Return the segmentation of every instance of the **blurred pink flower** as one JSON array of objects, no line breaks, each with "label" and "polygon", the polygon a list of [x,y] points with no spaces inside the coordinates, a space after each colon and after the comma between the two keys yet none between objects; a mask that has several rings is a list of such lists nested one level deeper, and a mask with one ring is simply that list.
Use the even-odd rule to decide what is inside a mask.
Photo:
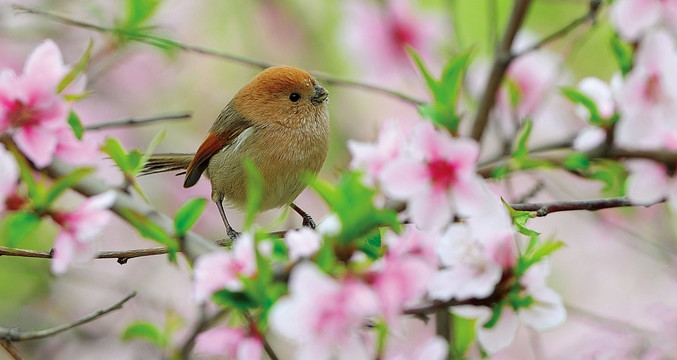
[{"label": "blurred pink flower", "polygon": [[438,262],[435,248],[440,235],[440,233],[421,230],[412,225],[405,225],[404,231],[399,236],[391,231],[387,231],[383,239],[388,248],[388,254],[400,257],[409,255],[421,258],[432,266],[437,267]]},{"label": "blurred pink flower", "polygon": [[256,274],[256,261],[254,249],[254,239],[252,233],[246,232],[240,235],[235,243],[231,252],[220,251],[207,254],[199,257],[196,261],[194,271],[194,293],[195,299],[199,302],[203,302],[211,298],[212,294],[217,291],[225,288],[231,291],[240,291],[244,288],[239,276],[244,276],[248,277]]},{"label": "blurred pink flower", "polygon": [[446,133],[436,130],[430,122],[423,122],[414,128],[407,152],[386,164],[379,177],[379,181],[386,195],[396,199],[408,201],[406,211],[416,225],[424,229],[440,229],[451,220],[454,214],[463,216],[469,214],[477,205],[478,196],[481,196],[482,188],[481,179],[475,174],[475,167],[479,152],[479,146],[474,140],[463,138],[453,138]]},{"label": "blurred pink flower", "polygon": [[419,14],[411,7],[412,2],[404,0],[394,0],[381,3],[364,1],[344,1],[344,10],[343,23],[339,32],[340,40],[350,52],[350,56],[355,62],[369,73],[392,80],[394,74],[402,74],[404,70],[414,70],[413,66],[405,50],[408,45],[416,50],[419,55],[429,63],[431,62],[438,43],[434,39],[441,39],[442,33],[447,37],[449,33],[442,21],[432,14]]},{"label": "blurred pink flower", "polygon": [[541,262],[530,267],[521,279],[522,291],[519,295],[532,298],[532,304],[515,310],[510,306],[503,306],[500,316],[496,324],[491,329],[483,326],[491,319],[493,312],[492,308],[473,306],[458,306],[453,308],[453,312],[460,316],[472,319],[477,318],[475,327],[478,341],[486,352],[491,355],[509,346],[514,340],[521,321],[526,325],[537,330],[545,330],[562,324],[566,318],[566,311],[560,296],[546,285],[546,279],[549,274],[549,267],[547,262]]},{"label": "blurred pink flower", "polygon": [[0,215],[6,210],[6,201],[10,196],[14,194],[19,178],[19,169],[14,157],[9,151],[7,151],[4,145],[0,143],[0,174],[2,174],[0,177]]},{"label": "blurred pink flower", "polygon": [[677,149],[677,121],[674,116],[677,111],[677,51],[674,44],[674,39],[665,32],[659,31],[648,34],[642,41],[636,54],[634,67],[626,78],[619,95],[619,104],[621,117],[615,129],[615,140],[618,145],[632,148],[651,149],[667,148],[673,150]]},{"label": "blurred pink flower", "polygon": [[406,147],[406,136],[403,128],[400,122],[393,120],[384,123],[379,131],[377,139],[375,143],[365,143],[352,140],[348,140],[347,145],[352,157],[350,164],[351,169],[356,169],[361,168],[365,169],[365,182],[369,185],[374,185],[386,165],[399,157]]},{"label": "blurred pink flower", "polygon": [[196,339],[195,352],[211,355],[225,355],[228,359],[241,360],[252,360],[261,359],[263,354],[263,343],[261,338],[257,336],[249,336],[245,330],[237,328],[232,328],[225,326],[222,326],[210,329],[198,335]]},{"label": "blurred pink flower", "polygon": [[369,277],[371,286],[379,298],[381,311],[390,327],[396,323],[397,318],[405,307],[419,301],[425,293],[428,282],[437,269],[435,265],[427,262],[423,258],[410,255],[399,256],[395,254],[389,253],[371,267]]},{"label": "blurred pink flower", "polygon": [[[617,104],[616,97],[622,83],[622,78],[617,74],[612,78],[611,85],[597,78],[591,77],[587,77],[581,80],[577,86],[578,90],[592,100],[596,106],[599,115],[604,119],[611,119],[617,111]],[[574,108],[577,115],[586,122],[587,126],[582,129],[575,138],[573,145],[574,149],[581,151],[585,151],[590,150],[601,144],[606,138],[606,131],[598,126],[590,125],[591,114],[585,107],[579,104]]]},{"label": "blurred pink flower", "polygon": [[652,204],[662,199],[666,198],[670,207],[673,211],[677,211],[677,181],[669,175],[665,166],[661,164],[648,160],[627,160],[626,167],[629,173],[627,181],[627,196],[633,202],[640,204]]},{"label": "blurred pink flower", "polygon": [[367,359],[371,358],[360,334],[369,316],[377,315],[378,309],[378,299],[370,288],[352,278],[348,277],[339,282],[320,271],[313,263],[301,263],[292,270],[289,283],[289,295],[278,300],[271,310],[269,320],[271,328],[280,335],[293,341],[298,347],[296,358],[309,360],[336,359]]},{"label": "blurred pink flower", "polygon": [[52,260],[52,272],[56,274],[63,274],[74,260],[85,261],[92,258],[96,249],[94,241],[96,237],[109,222],[111,215],[107,210],[115,201],[115,193],[112,189],[104,193],[88,198],[73,212],[56,212],[53,216],[54,221],[62,227],[55,239]]},{"label": "blurred pink flower", "polygon": [[399,332],[395,333],[391,331],[386,341],[386,350],[383,358],[386,360],[441,360],[448,358],[448,344],[442,337],[435,336],[434,327],[432,322],[426,322],[420,319],[409,317],[400,317],[398,324]]},{"label": "blurred pink flower", "polygon": [[321,235],[314,230],[306,227],[303,228],[286,232],[284,240],[288,248],[288,252],[289,260],[293,262],[299,260],[300,258],[312,256],[320,248],[322,241]]},{"label": "blurred pink flower", "polygon": [[677,0],[618,0],[611,5],[610,14],[611,21],[614,26],[621,36],[630,41],[638,41],[647,30],[662,24],[670,28],[674,31],[677,30]]},{"label": "blurred pink flower", "polygon": [[439,257],[444,268],[436,273],[428,284],[428,293],[433,299],[446,300],[453,298],[461,300],[471,298],[483,298],[491,295],[501,279],[504,269],[508,269],[515,265],[517,257],[514,241],[514,234],[510,231],[500,231],[479,237],[471,232],[470,227],[464,224],[451,224],[439,241],[438,250]]},{"label": "blurred pink flower", "polygon": [[[13,129],[13,138],[20,150],[38,167],[44,167],[50,163],[59,143],[59,137],[55,134],[62,129],[70,129],[66,121],[69,108],[63,97],[56,93],[56,87],[69,70],[63,63],[61,52],[54,42],[47,40],[37,47],[27,59],[23,73],[18,76],[10,69],[5,69],[0,72],[0,133]],[[70,85],[69,92],[81,92],[84,88],[84,77]]]}]

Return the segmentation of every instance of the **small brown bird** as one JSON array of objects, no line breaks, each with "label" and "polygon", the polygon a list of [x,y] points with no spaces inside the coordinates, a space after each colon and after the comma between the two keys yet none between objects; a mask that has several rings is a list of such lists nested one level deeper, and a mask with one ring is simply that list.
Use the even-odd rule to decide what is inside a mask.
[{"label": "small brown bird", "polygon": [[220,113],[196,154],[153,154],[145,166],[142,175],[186,169],[184,187],[194,186],[204,171],[212,186],[212,198],[218,208],[230,238],[234,239],[239,235],[228,222],[222,202],[241,210],[246,206],[247,178],[244,162],[248,157],[255,164],[262,175],[264,183],[261,211],[289,205],[303,217],[303,226],[315,227],[311,216],[292,202],[306,186],[305,178],[306,174],[317,174],[322,166],[328,152],[329,134],[328,91],[317,83],[310,74],[300,69],[288,66],[276,66],[262,71],[249,83],[240,89]]}]

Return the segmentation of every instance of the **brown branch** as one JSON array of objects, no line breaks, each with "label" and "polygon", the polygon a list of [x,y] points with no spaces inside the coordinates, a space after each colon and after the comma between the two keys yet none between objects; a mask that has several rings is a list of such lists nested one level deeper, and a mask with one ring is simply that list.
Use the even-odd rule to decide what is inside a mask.
[{"label": "brown branch", "polygon": [[[127,35],[129,40],[155,45],[159,42],[165,45],[174,47],[185,52],[194,53],[226,60],[248,66],[263,69],[274,66],[278,64],[257,59],[233,54],[228,52],[218,51],[204,47],[184,43],[153,36],[140,36],[136,33],[131,33],[127,34],[121,29],[105,27],[73,19],[66,16],[57,14],[53,12],[17,4],[12,4],[15,11],[36,15],[64,24],[78,27],[104,33],[108,33],[116,35]],[[321,72],[311,71],[310,73],[317,78],[329,84],[352,87],[382,94],[398,99],[417,106],[425,103],[423,101],[397,91],[356,81],[343,79]]]},{"label": "brown branch", "polygon": [[210,328],[230,312],[230,308],[221,308],[218,312],[211,316],[205,315],[206,307],[204,304],[200,309],[200,318],[194,329],[191,332],[181,349],[181,359],[189,359],[190,354],[194,348],[196,340],[198,335],[203,332]]},{"label": "brown branch", "polygon": [[193,115],[189,112],[185,112],[183,113],[164,115],[153,116],[140,118],[127,118],[86,126],[84,130],[96,130],[120,127],[126,127],[146,125],[152,123],[162,121],[167,121],[182,120],[190,118]]},{"label": "brown branch", "polygon": [[616,198],[597,199],[587,200],[561,201],[537,203],[509,204],[514,209],[520,211],[533,211],[535,216],[541,217],[552,213],[564,211],[574,211],[581,210],[594,211],[611,208],[624,207],[634,207],[638,206],[649,207],[666,201],[664,198],[654,202],[642,204],[631,202],[627,197],[618,197]]},{"label": "brown branch", "polygon": [[127,301],[136,296],[136,292],[133,291],[116,303],[110,306],[87,315],[73,322],[48,329],[35,331],[23,332],[15,328],[9,329],[0,327],[0,339],[13,342],[39,339],[52,336],[62,332],[95,320],[113,311],[120,309]]},{"label": "brown branch", "polygon": [[0,341],[0,346],[5,349],[6,352],[10,355],[13,360],[24,360],[25,358],[18,350],[11,341]]},{"label": "brown branch", "polygon": [[513,59],[524,55],[533,51],[537,50],[555,40],[565,36],[582,24],[589,22],[594,24],[597,16],[603,4],[601,0],[590,0],[588,10],[585,14],[580,17],[575,19],[567,25],[551,34],[546,36],[536,43],[517,53],[510,55]]},{"label": "brown branch", "polygon": [[532,0],[515,0],[512,12],[506,30],[498,47],[492,68],[481,98],[476,116],[474,120],[471,136],[475,140],[480,141],[487,125],[490,112],[494,105],[496,97],[496,93],[502,81],[508,66],[513,59],[511,55],[511,48],[517,32],[520,29]]}]

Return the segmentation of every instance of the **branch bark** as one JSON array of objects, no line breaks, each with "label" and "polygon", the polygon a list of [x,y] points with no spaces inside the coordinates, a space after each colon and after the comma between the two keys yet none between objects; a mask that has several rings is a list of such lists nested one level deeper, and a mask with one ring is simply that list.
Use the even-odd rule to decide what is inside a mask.
[{"label": "branch bark", "polygon": [[103,309],[91,313],[73,322],[48,329],[43,330],[23,332],[17,329],[0,328],[0,338],[6,342],[14,342],[39,339],[52,336],[62,332],[95,320],[111,312],[122,308],[124,304],[136,295],[136,291],[133,291],[119,301],[112,305]]},{"label": "branch bark", "polygon": [[125,127],[146,125],[152,123],[162,121],[168,121],[189,119],[192,115],[189,111],[184,113],[181,113],[165,115],[161,115],[138,118],[127,118],[86,126],[84,130],[97,130],[120,127]]}]

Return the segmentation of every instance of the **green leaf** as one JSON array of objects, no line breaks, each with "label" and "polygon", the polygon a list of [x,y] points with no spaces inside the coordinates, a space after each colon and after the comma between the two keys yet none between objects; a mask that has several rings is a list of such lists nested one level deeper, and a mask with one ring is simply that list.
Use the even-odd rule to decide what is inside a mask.
[{"label": "green leaf", "polygon": [[127,0],[125,3],[126,15],[127,13],[125,26],[130,29],[138,28],[150,18],[156,11],[162,0]]},{"label": "green leaf", "polygon": [[123,147],[117,139],[110,137],[108,137],[105,142],[101,149],[104,152],[113,160],[123,173],[126,173],[130,170],[128,165],[127,154]]},{"label": "green leaf", "polygon": [[159,348],[165,348],[168,342],[164,334],[160,330],[160,329],[150,322],[145,322],[139,321],[131,324],[126,328],[120,338],[124,341],[129,341],[135,339],[140,339],[148,341]]},{"label": "green leaf", "polygon": [[514,159],[526,159],[529,153],[528,142],[529,137],[533,126],[533,122],[529,119],[526,119],[523,124],[518,133],[518,139],[515,145],[515,149],[513,150],[512,157]]},{"label": "green leaf", "polygon": [[374,260],[379,258],[383,256],[385,249],[381,245],[381,233],[379,229],[375,229],[373,233],[367,236],[366,239],[358,244],[358,249],[367,255],[370,259]]},{"label": "green leaf", "polygon": [[77,78],[78,75],[85,72],[90,60],[90,57],[93,46],[93,42],[91,39],[87,48],[84,53],[81,57],[78,62],[68,74],[61,80],[57,86],[56,91],[58,93],[60,93]]},{"label": "green leaf", "polygon": [[162,228],[151,220],[146,216],[131,209],[120,209],[120,215],[124,218],[144,237],[159,242],[159,243],[168,247],[169,253],[168,251],[169,260],[173,262],[176,260],[176,254],[179,250],[179,245],[177,241],[166,233]]},{"label": "green leaf", "polygon": [[44,201],[45,189],[44,185],[37,183],[34,177],[32,169],[25,158],[17,148],[12,144],[8,144],[8,149],[14,156],[19,168],[21,181],[26,184],[27,191],[34,207],[41,211],[43,207],[42,204]]},{"label": "green leaf", "polygon": [[341,245],[352,244],[357,245],[357,241],[362,237],[370,235],[374,229],[383,226],[388,226],[398,231],[401,225],[397,218],[397,213],[391,209],[379,209],[374,204],[374,198],[376,194],[376,190],[369,188],[362,182],[361,175],[355,172],[348,172],[343,174],[337,185],[317,179],[312,182],[311,186],[327,203],[340,219],[341,225],[341,232],[335,237]]},{"label": "green leaf", "polygon": [[51,187],[46,191],[44,200],[45,202],[45,206],[48,207],[65,191],[69,189],[75,185],[79,182],[84,178],[94,172],[94,168],[78,168],[74,170],[74,171],[55,180]]},{"label": "green leaf", "polygon": [[[163,129],[155,135],[149,144],[144,154],[137,151],[130,152],[130,157],[134,153],[132,161],[134,161],[133,174],[135,176],[141,171],[147,162],[157,146],[164,138],[166,134],[166,129]],[[139,156],[138,161],[136,156]]]},{"label": "green leaf", "polygon": [[591,179],[602,181],[605,185],[602,190],[604,195],[613,197],[624,195],[624,185],[628,176],[627,170],[625,168],[622,164],[616,161],[604,159],[598,159],[593,161],[590,173],[587,177]]},{"label": "green leaf", "polygon": [[599,126],[603,125],[603,119],[598,111],[596,103],[589,97],[581,92],[575,88],[569,87],[564,87],[560,89],[563,95],[575,104],[579,104],[586,108],[590,114],[590,120],[589,120],[591,124]]},{"label": "green leaf", "polygon": [[406,49],[407,52],[411,57],[419,70],[423,76],[428,88],[432,91],[430,92],[434,94],[438,93],[438,88],[439,86],[437,80],[432,76],[428,70],[420,57],[412,47],[407,46]]},{"label": "green leaf", "polygon": [[515,269],[515,275],[520,276],[524,274],[528,268],[537,263],[542,261],[546,257],[550,255],[565,245],[562,241],[551,239],[544,241],[533,241],[525,253],[521,257]]},{"label": "green leaf", "polygon": [[321,270],[326,273],[330,273],[334,268],[337,262],[337,258],[334,252],[333,247],[331,241],[328,240],[323,242],[320,248],[314,256],[314,261]]},{"label": "green leaf", "polygon": [[617,34],[611,38],[611,45],[612,51],[621,71],[624,76],[628,74],[633,66],[633,62],[634,54],[633,47],[629,44],[621,39]]},{"label": "green leaf", "polygon": [[[216,304],[226,308],[234,308],[240,311],[243,311],[255,308],[259,305],[244,292],[234,292],[224,289],[218,291],[213,294],[212,299]],[[245,281],[248,279],[242,279]]]},{"label": "green leaf", "polygon": [[247,199],[244,226],[246,230],[252,225],[256,215],[260,209],[263,199],[264,180],[259,170],[251,159],[245,159],[244,163],[247,175]]},{"label": "green leaf", "polygon": [[452,344],[452,359],[462,359],[465,354],[471,347],[476,337],[475,326],[477,319],[469,319],[453,314],[452,313],[453,329],[454,329],[453,334],[454,338]]},{"label": "green leaf", "polygon": [[528,228],[526,226],[527,221],[532,218],[532,212],[528,211],[520,211],[513,209],[504,199],[500,199],[509,212],[510,215],[513,220],[513,223],[518,231],[519,232],[531,238],[537,237],[541,234]]},{"label": "green leaf", "polygon": [[510,173],[510,169],[509,166],[504,165],[502,166],[498,166],[492,170],[491,175],[492,179],[500,179],[506,176]]},{"label": "green leaf", "polygon": [[573,152],[567,156],[562,163],[567,170],[574,171],[582,171],[586,170],[590,168],[590,159],[586,154],[578,152]]},{"label": "green leaf", "polygon": [[0,239],[6,240],[6,245],[9,247],[16,247],[21,242],[33,233],[40,223],[41,218],[36,214],[32,212],[22,211],[15,212],[12,212],[6,215],[2,221],[3,234],[1,234]]},{"label": "green leaf", "polygon": [[180,207],[177,212],[174,219],[175,228],[177,236],[182,237],[186,232],[192,228],[199,218],[207,205],[207,200],[204,198],[194,198],[189,200]]},{"label": "green leaf", "polygon": [[502,311],[503,305],[503,301],[498,302],[500,303],[495,304],[491,310],[492,310],[492,315],[490,319],[484,324],[481,326],[486,329],[490,329],[494,327],[498,322],[500,318]]},{"label": "green leaf", "polygon": [[77,114],[72,110],[69,113],[68,120],[67,120],[75,135],[78,140],[81,140],[84,132],[84,128]]}]

